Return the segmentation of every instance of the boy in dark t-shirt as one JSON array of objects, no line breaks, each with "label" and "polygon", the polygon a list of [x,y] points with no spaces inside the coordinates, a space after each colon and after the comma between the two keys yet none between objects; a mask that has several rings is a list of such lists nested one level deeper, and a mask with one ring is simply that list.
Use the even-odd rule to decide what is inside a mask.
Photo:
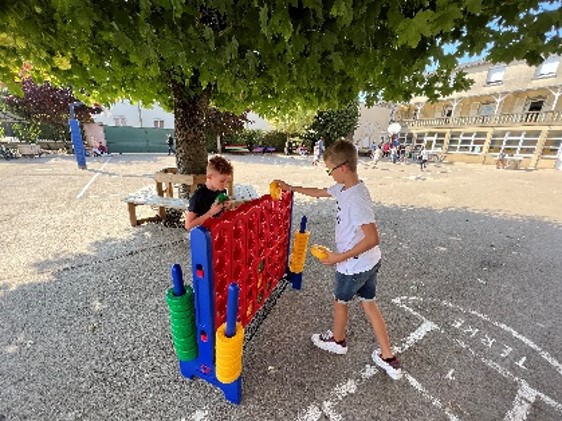
[{"label": "boy in dark t-shirt", "polygon": [[233,168],[229,161],[220,156],[215,156],[209,160],[206,172],[206,182],[198,188],[191,198],[189,204],[185,219],[185,229],[189,230],[203,223],[211,217],[217,216],[222,210],[230,207],[231,201],[223,201],[217,200],[218,196],[222,193],[226,194],[226,187],[232,176]]}]

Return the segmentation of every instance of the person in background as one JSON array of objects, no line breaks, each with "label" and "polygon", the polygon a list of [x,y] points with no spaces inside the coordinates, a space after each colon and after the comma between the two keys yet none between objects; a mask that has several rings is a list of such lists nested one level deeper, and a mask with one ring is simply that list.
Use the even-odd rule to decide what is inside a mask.
[{"label": "person in background", "polygon": [[398,157],[398,152],[397,147],[393,144],[391,147],[390,151],[391,159],[394,165],[395,164],[396,164]]},{"label": "person in background", "polygon": [[108,150],[106,146],[105,146],[100,140],[98,144],[94,149],[92,149],[93,156],[95,157],[107,154],[108,152]]},{"label": "person in background", "polygon": [[496,160],[496,168],[499,169],[505,169],[507,164],[507,155],[503,149],[502,148]]},{"label": "person in background", "polygon": [[172,155],[170,154],[175,154],[174,145],[174,141],[173,136],[169,133],[165,136],[167,136],[166,141],[166,143],[168,147],[168,156]]},{"label": "person in background", "polygon": [[324,141],[323,137],[320,137],[318,141],[319,155],[319,159],[320,161],[323,157],[325,148],[324,143]]},{"label": "person in background", "polygon": [[420,167],[421,171],[424,171],[427,167],[427,163],[429,159],[429,152],[423,144],[419,153],[418,158],[420,162]]},{"label": "person in background", "polygon": [[312,165],[316,166],[319,164],[320,160],[320,140],[318,140],[315,144],[313,150],[313,154]]}]

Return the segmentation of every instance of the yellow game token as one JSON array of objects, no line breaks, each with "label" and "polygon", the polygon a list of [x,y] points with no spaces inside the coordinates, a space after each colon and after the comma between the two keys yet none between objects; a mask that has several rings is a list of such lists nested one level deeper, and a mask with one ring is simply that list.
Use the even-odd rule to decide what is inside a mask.
[{"label": "yellow game token", "polygon": [[321,245],[315,244],[311,246],[310,251],[312,255],[320,260],[324,260],[328,257],[328,253],[330,250],[326,247]]}]

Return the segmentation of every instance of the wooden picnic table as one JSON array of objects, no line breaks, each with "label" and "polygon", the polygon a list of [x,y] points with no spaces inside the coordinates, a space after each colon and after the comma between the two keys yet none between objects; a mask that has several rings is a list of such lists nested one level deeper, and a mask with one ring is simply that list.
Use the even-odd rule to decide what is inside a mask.
[{"label": "wooden picnic table", "polygon": [[[146,222],[152,221],[165,220],[167,213],[167,209],[171,209],[187,210],[189,203],[188,199],[178,198],[174,198],[174,187],[183,184],[188,185],[189,195],[193,194],[198,187],[206,181],[206,174],[177,174],[177,168],[172,167],[168,167],[154,173],[155,188],[146,187],[137,192],[125,197],[124,200],[128,205],[129,218],[132,226],[139,225]],[[158,206],[158,213],[156,216],[142,219],[138,219],[136,215],[136,207],[141,205]],[[227,192],[231,197],[234,191],[232,178],[227,185]]]}]

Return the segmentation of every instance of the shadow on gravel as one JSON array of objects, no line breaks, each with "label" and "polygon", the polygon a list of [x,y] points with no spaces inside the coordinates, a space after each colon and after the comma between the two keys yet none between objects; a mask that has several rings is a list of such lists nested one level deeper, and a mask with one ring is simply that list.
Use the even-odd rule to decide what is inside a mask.
[{"label": "shadow on gravel", "polygon": [[[333,387],[356,374],[369,361],[373,340],[358,304],[351,307],[349,339],[354,349],[345,360],[319,352],[310,344],[310,334],[330,327],[332,271],[309,257],[306,264],[302,292],[286,291],[247,348],[244,357],[243,405],[236,407],[225,402],[220,392],[202,381],[188,382],[179,375],[170,339],[167,310],[164,295],[169,286],[169,266],[180,262],[189,281],[189,243],[184,230],[147,225],[135,228],[129,240],[91,244],[92,253],[40,264],[61,269],[53,271],[48,281],[26,285],[0,295],[0,419],[194,419],[196,411],[214,420],[272,419],[296,419],[309,406],[330,398]],[[534,219],[516,219],[466,211],[374,205],[382,241],[383,263],[379,279],[379,299],[393,342],[405,337],[413,328],[391,302],[394,297],[409,295],[439,298],[491,315],[555,352],[562,349],[561,337],[547,333],[562,331],[562,321],[551,313],[561,307],[562,287],[560,282],[562,239],[561,226]],[[394,403],[393,396],[419,401],[419,394],[405,383],[392,383],[379,375],[368,381],[377,391],[377,406],[372,406],[371,419],[387,419],[391,412],[394,419],[414,419],[416,415]],[[323,243],[333,248],[333,202],[295,202],[294,229],[303,214],[307,214],[312,243]],[[549,331],[536,331],[534,320],[549,320]],[[470,391],[478,396],[492,396],[489,390]],[[404,362],[410,366],[417,363],[405,357]],[[370,405],[371,397],[361,405]]]}]

